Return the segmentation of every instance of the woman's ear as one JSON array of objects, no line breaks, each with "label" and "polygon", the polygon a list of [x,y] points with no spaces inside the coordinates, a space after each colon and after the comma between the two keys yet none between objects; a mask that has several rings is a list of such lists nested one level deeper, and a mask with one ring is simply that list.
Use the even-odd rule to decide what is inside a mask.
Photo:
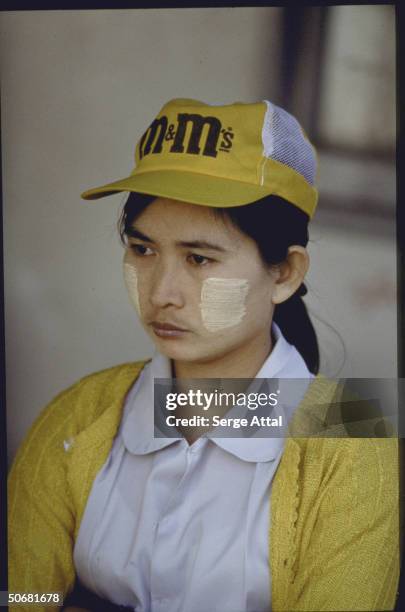
[{"label": "woman's ear", "polygon": [[273,304],[279,304],[285,301],[295,293],[303,281],[309,267],[309,256],[305,247],[298,245],[294,245],[289,247],[287,256],[284,262],[277,266],[279,273],[273,285],[272,300]]}]

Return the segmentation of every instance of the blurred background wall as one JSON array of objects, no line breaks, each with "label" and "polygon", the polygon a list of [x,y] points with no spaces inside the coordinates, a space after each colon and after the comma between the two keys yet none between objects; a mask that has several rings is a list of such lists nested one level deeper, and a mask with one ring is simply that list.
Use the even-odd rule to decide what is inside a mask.
[{"label": "blurred background wall", "polygon": [[10,460],[38,412],[54,395],[84,375],[121,362],[149,357],[153,348],[136,319],[123,285],[121,270],[122,251],[115,228],[123,200],[122,193],[93,203],[80,200],[82,190],[129,174],[135,142],[166,100],[173,97],[192,97],[216,104],[267,98],[295,114],[319,149],[319,208],[312,225],[309,248],[311,263],[306,300],[321,342],[322,372],[330,376],[363,377],[393,377],[397,376],[395,220],[395,15],[392,5],[363,5],[355,6],[311,7],[4,12],[0,18],[1,105],[3,176],[7,391]]}]

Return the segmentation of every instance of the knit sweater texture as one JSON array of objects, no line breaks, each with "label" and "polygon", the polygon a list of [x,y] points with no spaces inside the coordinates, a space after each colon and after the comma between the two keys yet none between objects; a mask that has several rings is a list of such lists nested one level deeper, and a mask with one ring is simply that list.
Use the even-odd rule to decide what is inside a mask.
[{"label": "knit sweater texture", "polygon": [[[271,523],[269,537],[269,559],[272,582],[272,611],[370,611],[394,609],[399,577],[399,467],[397,438],[357,438],[345,436],[342,426],[329,431],[326,438],[323,426],[328,407],[336,394],[337,384],[318,375],[308,390],[296,412],[290,427],[291,436],[286,439],[283,455],[273,481],[271,500]],[[107,459],[120,422],[125,398],[146,362],[138,362],[117,366],[88,376],[60,394],[44,409],[31,428],[14,461],[9,478],[9,592],[32,593],[71,592],[75,579],[73,549],[93,481]],[[35,607],[38,612],[58,610],[57,604]],[[31,611],[33,607],[11,607],[11,611]]]}]

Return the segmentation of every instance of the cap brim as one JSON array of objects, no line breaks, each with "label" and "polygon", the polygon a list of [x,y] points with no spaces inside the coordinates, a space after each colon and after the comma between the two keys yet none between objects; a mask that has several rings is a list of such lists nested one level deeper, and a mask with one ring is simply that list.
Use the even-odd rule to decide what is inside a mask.
[{"label": "cap brim", "polygon": [[[278,168],[270,184],[258,185],[236,180],[189,172],[172,170],[149,171],[132,175],[128,177],[84,192],[82,198],[90,200],[107,196],[120,192],[135,192],[173,199],[199,205],[214,207],[230,207],[247,205],[270,195],[280,196],[298,207],[311,218],[315,210],[317,198],[317,191],[307,183],[304,179],[287,167],[283,167],[283,172]],[[281,166],[276,161],[271,163]]]},{"label": "cap brim", "polygon": [[248,204],[276,192],[267,188],[238,181],[188,172],[159,170],[141,173],[83,192],[81,197],[88,200],[96,199],[125,191],[136,192],[174,199],[200,205],[215,207],[228,207]]}]

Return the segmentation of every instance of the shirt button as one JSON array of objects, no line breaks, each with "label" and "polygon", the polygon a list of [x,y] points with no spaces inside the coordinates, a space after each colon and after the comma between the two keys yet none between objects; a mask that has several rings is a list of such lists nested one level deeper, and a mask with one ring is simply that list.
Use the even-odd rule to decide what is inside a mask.
[{"label": "shirt button", "polygon": [[154,604],[160,607],[161,606],[163,606],[169,602],[169,598],[165,597],[155,597],[157,598],[153,598],[153,600]]}]

